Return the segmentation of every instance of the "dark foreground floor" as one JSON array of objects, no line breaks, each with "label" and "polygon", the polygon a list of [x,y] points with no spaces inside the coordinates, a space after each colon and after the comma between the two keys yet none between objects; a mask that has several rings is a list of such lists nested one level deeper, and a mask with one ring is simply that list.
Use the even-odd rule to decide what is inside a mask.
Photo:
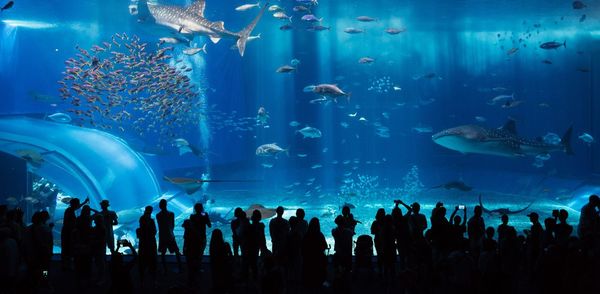
[{"label": "dark foreground floor", "polygon": [[[306,289],[299,282],[287,281],[286,289],[280,293],[308,293],[312,294],[345,293],[366,293],[370,294],[379,293],[499,293],[541,293],[546,291],[536,291],[532,282],[527,279],[526,275],[516,274],[518,278],[509,285],[504,283],[493,291],[485,290],[474,285],[469,289],[447,281],[441,281],[433,277],[428,281],[414,281],[414,273],[406,272],[398,273],[391,281],[387,281],[374,271],[356,270],[350,275],[344,278],[336,277],[330,261],[329,266],[329,278],[325,285],[318,289]],[[174,258],[169,257],[169,271],[166,275],[159,270],[154,283],[150,278],[146,278],[146,283],[141,286],[137,266],[132,269],[131,273],[135,289],[133,293],[216,293],[212,291],[210,268],[206,259],[202,266],[203,270],[194,285],[188,285],[186,272],[179,273]],[[76,273],[72,271],[63,272],[57,256],[52,262],[49,278],[50,286],[41,288],[38,293],[108,293],[110,282],[108,276],[104,282],[93,281],[85,285],[78,285],[76,281]],[[232,284],[232,293],[263,293],[260,288],[260,282],[241,279],[238,272],[234,270],[235,280]],[[579,291],[557,291],[552,293],[584,293]],[[599,286],[594,290],[586,290],[585,293],[597,293]],[[23,289],[18,289],[15,293],[28,293]],[[461,284],[469,284],[468,280]],[[5,293],[1,288],[0,293]]]}]

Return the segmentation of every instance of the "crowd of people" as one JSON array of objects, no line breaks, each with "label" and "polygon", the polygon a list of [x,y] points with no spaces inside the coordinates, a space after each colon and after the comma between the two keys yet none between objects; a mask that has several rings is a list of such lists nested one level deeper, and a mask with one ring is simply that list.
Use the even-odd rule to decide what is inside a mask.
[{"label": "crowd of people", "polygon": [[[535,211],[527,214],[532,225],[521,234],[511,225],[509,215],[503,214],[497,228],[485,225],[482,207],[474,206],[472,216],[467,216],[467,207],[457,205],[447,219],[447,207],[438,202],[428,218],[421,213],[419,203],[407,204],[398,199],[389,214],[383,207],[378,210],[371,225],[371,234],[356,236],[355,229],[358,223],[348,206],[344,206],[331,233],[335,244],[328,244],[318,218],[306,220],[304,210],[300,208],[288,219],[284,218],[284,207],[277,207],[275,216],[264,225],[261,210],[253,210],[249,218],[243,208],[236,208],[231,222],[232,246],[224,239],[221,229],[213,229],[207,245],[207,229],[213,225],[201,202],[195,205],[193,213],[183,223],[183,246],[180,252],[174,233],[176,216],[169,211],[165,199],[159,202],[160,211],[153,216],[153,206],[146,207],[136,230],[137,249],[126,239],[114,240],[113,226],[118,224],[117,214],[109,209],[109,202],[103,199],[100,212],[74,198],[64,213],[61,232],[61,265],[63,271],[74,271],[78,289],[104,285],[110,293],[134,293],[135,289],[156,287],[157,275],[170,273],[165,256],[167,252],[175,255],[178,273],[185,273],[189,289],[198,288],[209,289],[213,293],[304,293],[315,292],[352,293],[360,289],[415,293],[591,293],[599,288],[596,278],[600,276],[600,198],[593,194],[582,208],[576,232],[570,223],[567,210],[556,210],[543,221]],[[48,211],[35,211],[28,226],[23,222],[23,211],[0,205],[0,289],[1,293],[34,293],[40,288],[53,289],[50,281],[53,250],[53,226]],[[203,273],[210,273],[210,286],[201,284]],[[268,249],[265,232],[268,228],[272,246]],[[132,277],[132,269],[137,267],[137,283]],[[202,261],[208,245],[208,262]],[[162,266],[159,271],[159,252]]]}]

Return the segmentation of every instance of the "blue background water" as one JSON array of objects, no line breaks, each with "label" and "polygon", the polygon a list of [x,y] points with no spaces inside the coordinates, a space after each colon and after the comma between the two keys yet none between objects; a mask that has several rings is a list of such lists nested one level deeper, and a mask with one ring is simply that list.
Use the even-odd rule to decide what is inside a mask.
[{"label": "blue background water", "polygon": [[[146,156],[160,180],[164,175],[198,177],[207,172],[214,179],[252,179],[258,183],[211,185],[203,192],[216,199],[215,208],[260,203],[267,205],[335,207],[346,201],[357,202],[357,213],[371,219],[371,204],[390,206],[390,200],[401,196],[373,197],[372,203],[339,193],[345,179],[357,180],[357,174],[378,177],[379,186],[390,194],[405,185],[402,179],[413,165],[419,166],[419,179],[426,188],[459,178],[477,189],[471,193],[436,190],[404,197],[432,205],[439,197],[452,206],[461,202],[473,204],[479,192],[488,193],[493,202],[499,205],[520,207],[534,199],[542,203],[538,209],[547,212],[554,207],[568,206],[578,210],[587,194],[592,191],[600,165],[597,143],[589,145],[576,138],[584,132],[596,136],[599,121],[593,114],[599,110],[597,69],[600,62],[600,1],[584,1],[589,6],[582,10],[573,10],[569,1],[322,1],[312,10],[330,30],[319,32],[307,32],[299,14],[292,12],[295,0],[271,1],[283,7],[293,19],[294,30],[283,31],[278,28],[288,22],[275,19],[267,12],[253,33],[262,35],[260,39],[249,43],[242,59],[228,39],[214,45],[204,37],[193,40],[199,45],[208,43],[208,54],[185,59],[194,69],[190,77],[204,89],[202,95],[211,114],[197,125],[189,126],[194,135],[187,140],[210,151],[208,158],[197,158],[189,154],[180,157],[172,145],[157,156]],[[66,112],[67,105],[32,100],[30,92],[57,97],[65,60],[75,54],[75,45],[88,48],[110,38],[116,32],[136,34],[149,43],[168,35],[167,31],[129,14],[127,1],[16,1],[15,7],[0,14],[0,109],[3,115]],[[494,127],[502,125],[508,117],[516,118],[519,135],[532,138],[552,132],[561,135],[570,125],[574,125],[573,156],[556,153],[540,169],[533,166],[534,158],[504,158],[481,155],[463,155],[434,144],[429,133],[417,133],[413,127],[430,127],[435,132],[454,126],[471,123]],[[224,20],[226,28],[236,32],[251,21],[258,9],[238,13],[234,8],[247,2],[208,0],[205,15],[209,20]],[[317,96],[302,91],[306,85],[336,82],[344,91],[352,93],[350,101],[323,105],[308,103]],[[269,128],[254,126],[252,130],[238,131],[224,116],[231,116],[236,123],[241,118],[255,117],[261,105],[270,113]],[[290,149],[290,155],[268,160],[255,156],[256,146],[273,142]],[[518,107],[507,109],[486,104],[496,95],[512,93],[525,102]],[[292,121],[318,128],[324,135],[318,139],[304,139],[288,124]],[[301,61],[295,73],[279,74],[274,70],[295,58]],[[566,41],[567,47],[544,51],[538,45],[549,41]],[[389,76],[386,94],[370,89],[375,81]],[[375,122],[389,128],[389,139],[377,135]],[[383,32],[388,27],[407,28],[406,32],[392,36]],[[342,31],[349,26],[364,29],[364,34],[350,35]],[[362,23],[355,20],[360,14],[378,18],[376,22]],[[133,195],[141,206],[157,195]],[[367,56],[375,58],[374,64],[359,64],[358,59]],[[428,73],[436,73],[441,79],[414,79]],[[177,187],[162,182],[163,191],[177,191]],[[17,26],[5,20],[22,20],[26,25]],[[187,1],[159,1],[182,5]],[[514,47],[520,50],[509,56],[507,51]],[[485,117],[485,122],[475,121],[476,116]],[[295,189],[284,188],[301,181]],[[315,184],[307,185],[309,178],[315,178]],[[552,203],[557,197],[569,200]],[[262,167],[263,163],[274,164],[271,168]],[[366,118],[368,123],[358,121],[359,116]],[[118,200],[110,199],[121,210]],[[114,133],[126,139],[128,134]],[[322,210],[308,214],[319,216]],[[492,91],[501,86],[505,91]]]}]

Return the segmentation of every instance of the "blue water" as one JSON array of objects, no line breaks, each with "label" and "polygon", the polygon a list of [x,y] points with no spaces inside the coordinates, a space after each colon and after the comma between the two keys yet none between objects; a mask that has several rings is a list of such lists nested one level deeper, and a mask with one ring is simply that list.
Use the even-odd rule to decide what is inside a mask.
[{"label": "blue water", "polygon": [[[214,45],[207,37],[194,37],[191,44],[198,47],[207,44],[207,54],[184,55],[185,45],[175,45],[174,57],[193,70],[185,73],[196,87],[200,106],[192,108],[197,119],[176,128],[174,136],[164,140],[151,131],[142,135],[132,130],[102,129],[84,123],[82,133],[91,128],[121,138],[95,150],[114,160],[71,160],[67,163],[89,171],[79,182],[97,181],[91,205],[97,209],[100,198],[109,198],[113,207],[134,227],[140,207],[166,196],[181,220],[188,216],[192,202],[210,198],[207,208],[228,220],[230,208],[258,203],[268,207],[307,208],[307,217],[322,217],[323,231],[328,232],[341,205],[346,202],[355,204],[354,214],[365,223],[356,230],[365,234],[378,206],[391,208],[395,198],[421,202],[426,214],[439,199],[451,207],[462,203],[472,207],[481,193],[488,208],[509,207],[514,210],[535,201],[530,209],[546,216],[555,208],[568,208],[573,223],[588,194],[597,190],[599,166],[598,145],[577,139],[583,132],[598,138],[598,95],[600,55],[600,1],[585,1],[587,8],[574,11],[569,1],[322,1],[311,10],[330,29],[312,33],[292,8],[301,3],[288,0],[271,2],[280,6],[292,17],[292,30],[279,30],[290,21],[276,19],[267,11],[251,35],[261,37],[248,43],[244,57],[230,48],[235,42],[225,39]],[[153,23],[152,17],[146,14],[130,15],[127,1],[48,1],[19,2],[0,15],[0,113],[18,124],[25,116],[39,120],[58,112],[66,113],[74,107],[60,98],[58,90],[65,71],[65,61],[77,53],[75,46],[88,49],[123,31],[148,43],[153,51],[159,38],[177,36],[178,32]],[[465,124],[476,124],[491,128],[502,126],[509,117],[517,121],[518,135],[529,138],[542,137],[550,132],[560,135],[573,125],[573,157],[557,151],[541,167],[533,157],[506,158],[487,155],[464,155],[433,143],[431,135],[444,129]],[[204,17],[212,21],[223,20],[226,28],[234,32],[242,29],[258,14],[259,8],[236,12],[234,8],[247,2],[208,0]],[[66,195],[83,198],[90,195],[66,168],[30,168],[33,173],[57,183]],[[191,196],[164,180],[163,176],[228,180],[248,180],[252,182],[207,184]],[[309,103],[319,96],[302,91],[307,85],[333,83],[352,95],[327,104]],[[123,182],[116,171],[127,170],[118,158],[139,156],[155,175]],[[44,142],[17,141],[6,136],[16,128],[7,123],[2,140],[2,151],[14,154],[17,150],[57,151],[42,148]],[[256,147],[273,142],[290,151],[275,158],[256,157]],[[190,153],[180,155],[172,141],[184,137],[190,144],[204,151],[203,158]],[[487,104],[493,97],[512,94],[523,104],[510,108]],[[473,192],[427,188],[458,179],[473,187]],[[316,127],[323,133],[321,138],[305,138],[296,131],[306,126]],[[74,147],[82,137],[65,137],[52,148]],[[300,61],[293,73],[275,73],[278,67],[291,64],[293,59]],[[264,107],[270,117],[263,125],[256,122],[258,108]],[[552,51],[539,48],[542,43],[551,41],[567,44]],[[54,131],[59,138],[71,128],[55,122]],[[512,218],[518,228],[526,227],[527,218],[523,215]],[[63,157],[47,158],[48,165],[66,164]],[[59,222],[65,205],[58,202],[54,221]],[[160,184],[158,193],[135,187]],[[391,27],[407,30],[391,36],[383,31]],[[355,20],[361,14],[378,19],[367,23]],[[158,4],[188,5],[189,1],[162,1]],[[491,215],[485,220],[496,227],[500,217]],[[365,33],[349,34],[343,30],[349,28],[363,29]],[[375,59],[370,65],[357,62],[363,56]],[[75,147],[83,158],[95,154]],[[173,117],[187,116],[191,113],[171,113]],[[113,147],[124,141],[127,149]],[[53,137],[52,130],[39,138]],[[134,167],[131,177],[141,176]],[[115,187],[125,182],[133,187]]]}]

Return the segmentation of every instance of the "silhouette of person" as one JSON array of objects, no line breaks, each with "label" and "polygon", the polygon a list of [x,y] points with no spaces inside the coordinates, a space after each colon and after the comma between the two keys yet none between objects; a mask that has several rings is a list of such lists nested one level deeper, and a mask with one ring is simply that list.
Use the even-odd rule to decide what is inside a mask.
[{"label": "silhouette of person", "polygon": [[299,207],[296,211],[297,225],[298,232],[299,232],[301,237],[303,238],[306,233],[308,229],[308,224],[306,220],[304,219],[305,217],[305,213],[304,209],[300,208]]},{"label": "silhouette of person", "polygon": [[420,204],[416,202],[412,203],[410,207],[401,200],[396,200],[396,205],[400,204],[404,206],[408,211],[406,215],[412,240],[419,240],[423,238],[423,234],[427,227],[427,220],[425,215],[420,213]]},{"label": "silhouette of person", "polygon": [[[108,293],[114,294],[129,293],[134,293],[134,287],[131,276],[131,270],[135,265],[137,258],[137,253],[135,249],[129,241],[125,239],[117,241],[117,246],[111,257],[110,266],[110,270],[111,284]],[[125,246],[129,248],[133,257],[129,262],[125,263],[123,259],[123,255],[119,252],[120,246]]]},{"label": "silhouette of person", "polygon": [[47,222],[50,218],[50,217],[47,211],[37,211],[32,216],[32,223],[27,229],[28,251],[25,255],[27,262],[30,285],[29,285],[34,291],[40,286],[42,282],[48,282],[48,276],[50,268],[50,263],[52,255],[53,241],[52,230],[51,226]]},{"label": "silhouette of person", "polygon": [[238,207],[234,209],[234,218],[231,223],[232,238],[233,246],[233,254],[235,257],[239,256],[239,252],[241,241],[241,236],[243,229],[248,223],[247,219],[246,214],[242,208]]},{"label": "silhouette of person", "polygon": [[376,213],[375,219],[372,223],[370,230],[371,234],[374,236],[374,244],[377,255],[377,266],[379,274],[383,273],[383,260],[382,253],[383,255],[382,244],[382,236],[384,227],[384,223],[385,211],[383,208],[379,208]]},{"label": "silhouette of person", "polygon": [[597,236],[600,230],[600,197],[594,194],[589,197],[588,201],[589,202],[582,207],[578,227],[578,236],[588,244],[592,237]]},{"label": "silhouette of person", "polygon": [[477,205],[474,208],[474,214],[469,220],[467,224],[467,231],[469,243],[470,248],[475,257],[477,257],[481,248],[482,241],[484,236],[486,227],[484,220],[482,216],[483,210],[481,206]]},{"label": "silhouette of person", "polygon": [[73,250],[75,263],[76,275],[80,286],[86,286],[91,276],[92,259],[91,242],[91,234],[92,224],[91,213],[92,209],[87,205],[83,205],[79,216],[76,220],[76,227],[73,233],[73,243],[74,241]]},{"label": "silhouette of person", "polygon": [[78,198],[72,198],[69,203],[69,207],[65,209],[63,219],[63,224],[61,230],[61,261],[63,270],[68,270],[72,269],[73,249],[73,245],[72,234],[76,227],[76,211],[89,202],[89,198],[87,198],[82,204]]},{"label": "silhouette of person", "polygon": [[467,215],[466,206],[463,210],[463,217],[456,215],[460,207],[456,206],[455,209],[449,218],[452,220],[452,249],[457,250],[462,250],[464,247],[464,234],[466,231],[466,225]]},{"label": "silhouette of person", "polygon": [[158,226],[158,230],[159,240],[158,250],[161,254],[161,258],[163,269],[164,274],[168,273],[166,259],[165,257],[167,250],[172,254],[175,253],[179,271],[180,272],[182,271],[181,254],[177,245],[174,234],[175,218],[174,213],[167,210],[167,201],[164,199],[160,199],[159,204],[160,212],[156,214],[156,221]]},{"label": "silhouette of person", "polygon": [[152,206],[146,206],[143,214],[139,220],[139,228],[136,230],[139,241],[139,261],[138,266],[140,278],[140,282],[143,287],[144,283],[146,270],[148,271],[152,282],[155,287],[156,283],[156,279],[157,259],[158,255],[157,251],[156,236],[157,231],[155,222],[152,216],[153,209]]},{"label": "silhouette of person", "polygon": [[554,229],[556,241],[557,245],[566,250],[568,245],[570,237],[573,231],[573,227],[567,223],[568,213],[565,209],[561,209],[558,216],[559,222]]},{"label": "silhouette of person", "polygon": [[92,217],[94,225],[91,230],[90,245],[92,257],[96,266],[98,277],[98,284],[101,284],[103,282],[104,276],[106,253],[106,233],[105,222],[103,218],[102,214],[96,214]]},{"label": "silhouette of person", "polygon": [[352,266],[352,240],[354,233],[351,228],[347,225],[346,221],[343,216],[337,216],[335,220],[336,227],[332,231],[332,235],[334,239],[334,262],[333,264],[335,269],[341,272],[346,272],[351,270]]},{"label": "silhouette of person", "polygon": [[188,268],[188,282],[190,285],[194,284],[196,276],[200,271],[202,258],[206,247],[206,228],[212,226],[208,214],[204,210],[202,203],[196,203],[194,206],[194,214],[190,215],[190,219],[183,222],[184,231],[184,256],[185,254]]},{"label": "silhouette of person", "polygon": [[261,212],[258,210],[254,210],[251,217],[251,223],[245,236],[244,245],[246,254],[242,256],[246,259],[246,267],[245,271],[250,270],[254,278],[258,277],[258,260],[259,252],[264,255],[266,250],[266,240],[264,232],[265,226],[264,224],[260,222],[262,218]]},{"label": "silhouette of person", "polygon": [[342,214],[344,225],[345,226],[350,229],[353,233],[355,232],[355,228],[358,222],[360,221],[355,220],[353,214],[352,214],[349,206],[345,204],[342,208]]},{"label": "silhouette of person", "polygon": [[105,236],[106,243],[112,255],[114,251],[115,246],[113,226],[118,225],[118,217],[115,212],[108,209],[110,205],[108,200],[102,200],[100,203],[101,210],[99,213],[103,218],[106,237]]},{"label": "silhouette of person", "polygon": [[327,274],[327,258],[325,254],[325,251],[328,247],[325,237],[321,232],[320,223],[317,218],[312,218],[309,224],[305,235],[304,236],[302,244],[302,256],[303,260],[302,269],[303,283],[306,288],[311,289],[317,289],[321,287],[326,280]]},{"label": "silhouette of person", "polygon": [[276,217],[272,219],[269,223],[269,229],[272,242],[272,252],[276,262],[280,264],[283,263],[283,259],[285,255],[286,251],[286,244],[288,233],[289,235],[290,227],[289,221],[283,218],[284,208],[280,206],[276,208]]},{"label": "silhouette of person", "polygon": [[527,215],[529,217],[532,224],[530,230],[524,230],[527,240],[527,249],[527,260],[528,268],[531,270],[537,261],[541,251],[541,244],[543,229],[539,221],[539,216],[536,212],[532,212]]},{"label": "silhouette of person", "polygon": [[302,241],[303,239],[300,231],[298,227],[298,218],[295,216],[291,216],[289,220],[290,228],[287,238],[287,262],[288,278],[292,283],[296,283],[300,282],[301,278],[301,273],[302,269],[301,267],[302,259],[301,255],[302,247]]},{"label": "silhouette of person", "polygon": [[232,265],[231,260],[232,254],[230,244],[224,241],[223,235],[221,229],[215,229],[212,233],[209,248],[210,261],[212,281],[213,293],[228,293],[231,289],[230,285],[232,281],[232,274],[231,276]]},{"label": "silhouette of person", "polygon": [[391,214],[393,218],[397,252],[399,259],[399,264],[401,269],[404,269],[406,265],[408,254],[408,250],[411,243],[410,234],[408,223],[406,219],[403,215],[401,210],[398,206],[397,202],[395,206],[392,210]]},{"label": "silhouette of person", "polygon": [[284,275],[280,269],[276,265],[276,261],[274,256],[266,256],[264,259],[264,274],[261,280],[261,293],[266,294],[281,294],[285,293],[285,282]]}]

